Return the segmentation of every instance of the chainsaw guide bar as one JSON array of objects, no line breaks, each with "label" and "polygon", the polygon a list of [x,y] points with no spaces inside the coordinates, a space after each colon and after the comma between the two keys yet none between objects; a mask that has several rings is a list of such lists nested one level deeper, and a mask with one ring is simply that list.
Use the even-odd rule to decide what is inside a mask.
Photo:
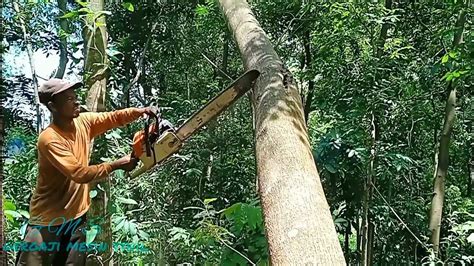
[{"label": "chainsaw guide bar", "polygon": [[153,168],[161,163],[179,150],[187,139],[214,118],[220,114],[247,92],[252,87],[253,83],[261,73],[256,70],[249,70],[237,79],[224,90],[222,91],[188,119],[175,131],[165,131],[152,145],[152,152],[149,157],[145,152],[139,157],[141,165],[138,169],[131,173],[131,177],[134,178]]}]

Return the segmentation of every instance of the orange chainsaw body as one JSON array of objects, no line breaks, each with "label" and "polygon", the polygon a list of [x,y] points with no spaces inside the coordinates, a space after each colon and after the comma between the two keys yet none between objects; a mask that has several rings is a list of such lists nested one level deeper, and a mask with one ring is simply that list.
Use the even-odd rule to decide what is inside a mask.
[{"label": "orange chainsaw body", "polygon": [[[147,134],[145,134],[145,129],[135,133],[133,139],[133,153],[134,157],[139,158],[140,158],[142,154],[146,152],[147,148],[146,147],[146,142]],[[157,127],[156,123],[154,123],[149,127],[148,128],[148,136],[150,136],[154,135],[157,131]]]}]

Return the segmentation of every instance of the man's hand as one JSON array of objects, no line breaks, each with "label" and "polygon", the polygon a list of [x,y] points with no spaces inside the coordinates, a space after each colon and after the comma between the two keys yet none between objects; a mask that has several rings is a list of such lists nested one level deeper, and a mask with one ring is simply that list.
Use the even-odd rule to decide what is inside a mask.
[{"label": "man's hand", "polygon": [[129,155],[127,155],[111,163],[112,169],[114,170],[121,169],[126,171],[130,171],[134,169],[137,166],[139,158],[133,158]]},{"label": "man's hand", "polygon": [[150,106],[150,107],[141,108],[142,114],[146,114],[146,115],[154,117],[158,115],[159,111],[159,109],[158,108],[154,106]]}]

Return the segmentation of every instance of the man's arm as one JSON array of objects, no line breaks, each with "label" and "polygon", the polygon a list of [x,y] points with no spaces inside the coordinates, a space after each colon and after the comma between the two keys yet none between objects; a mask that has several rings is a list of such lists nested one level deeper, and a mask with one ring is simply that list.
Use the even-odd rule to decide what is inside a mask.
[{"label": "man's arm", "polygon": [[63,175],[77,183],[86,183],[90,182],[95,179],[100,179],[105,177],[111,173],[114,169],[110,163],[103,163],[98,165],[84,166],[80,163],[70,150],[63,144],[55,142],[48,143],[43,151],[41,151],[43,156],[45,156],[55,168],[59,170]]},{"label": "man's arm", "polygon": [[109,112],[101,112],[97,113],[93,112],[83,113],[82,116],[84,117],[90,128],[90,139],[94,138],[97,136],[102,134],[111,129],[123,126],[132,122],[139,118],[144,114],[152,114],[153,110],[148,107],[146,108],[128,108],[120,110]]},{"label": "man's arm", "polygon": [[106,177],[113,171],[119,169],[128,170],[132,169],[136,166],[137,160],[132,158],[128,155],[121,158],[111,163],[104,163],[96,165],[86,166],[81,165],[69,149],[63,144],[56,142],[51,142],[46,145],[46,149],[41,153],[50,161],[52,165],[60,171],[63,175],[77,183],[88,183],[94,180],[98,180]]}]

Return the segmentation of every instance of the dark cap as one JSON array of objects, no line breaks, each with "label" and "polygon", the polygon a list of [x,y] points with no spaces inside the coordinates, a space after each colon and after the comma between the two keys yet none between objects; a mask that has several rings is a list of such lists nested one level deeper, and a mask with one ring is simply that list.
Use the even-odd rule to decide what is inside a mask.
[{"label": "dark cap", "polygon": [[82,82],[70,82],[66,80],[53,78],[43,83],[38,90],[39,101],[43,104],[47,105],[48,102],[51,101],[53,96],[59,93],[69,89],[75,89],[84,85],[83,84]]}]

